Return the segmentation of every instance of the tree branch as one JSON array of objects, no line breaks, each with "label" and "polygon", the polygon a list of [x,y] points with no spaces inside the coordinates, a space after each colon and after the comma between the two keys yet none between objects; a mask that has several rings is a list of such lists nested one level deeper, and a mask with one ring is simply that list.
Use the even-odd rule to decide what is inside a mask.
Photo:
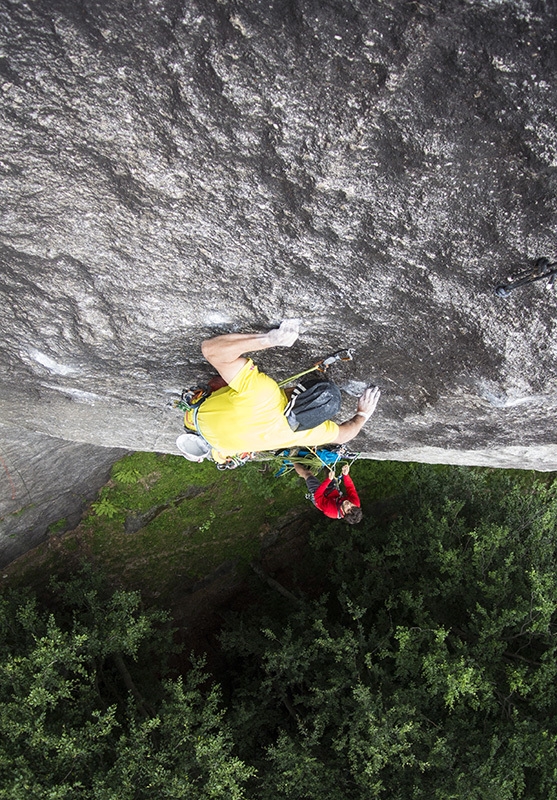
[{"label": "tree branch", "polygon": [[138,709],[142,715],[148,718],[155,715],[154,709],[148,705],[135,685],[122,657],[120,653],[114,653],[113,656],[114,660],[126,687],[132,694],[137,703]]},{"label": "tree branch", "polygon": [[253,561],[250,564],[252,569],[262,581],[266,582],[271,587],[293,602],[298,605],[300,604],[300,600],[280,583],[266,574],[261,566],[257,562]]}]

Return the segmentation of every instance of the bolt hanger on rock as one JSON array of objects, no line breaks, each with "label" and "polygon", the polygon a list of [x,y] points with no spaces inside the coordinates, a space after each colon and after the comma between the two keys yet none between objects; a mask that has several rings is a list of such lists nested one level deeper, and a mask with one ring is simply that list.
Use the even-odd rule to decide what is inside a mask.
[{"label": "bolt hanger on rock", "polygon": [[507,283],[498,285],[495,290],[495,294],[501,297],[508,297],[513,290],[522,286],[547,278],[549,279],[548,285],[552,286],[557,275],[557,262],[551,262],[545,256],[537,259],[532,269],[515,280]]}]

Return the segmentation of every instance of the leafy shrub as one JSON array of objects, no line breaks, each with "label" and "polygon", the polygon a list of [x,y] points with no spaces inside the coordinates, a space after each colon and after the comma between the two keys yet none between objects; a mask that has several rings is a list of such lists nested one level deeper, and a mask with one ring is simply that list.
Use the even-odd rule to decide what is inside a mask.
[{"label": "leafy shrub", "polygon": [[127,485],[133,485],[139,482],[141,478],[141,474],[139,470],[129,465],[123,463],[118,466],[118,468],[113,470],[113,477],[118,482]]},{"label": "leafy shrub", "polygon": [[106,497],[102,497],[97,501],[92,503],[92,508],[94,512],[97,516],[104,516],[111,519],[118,513],[118,508]]}]

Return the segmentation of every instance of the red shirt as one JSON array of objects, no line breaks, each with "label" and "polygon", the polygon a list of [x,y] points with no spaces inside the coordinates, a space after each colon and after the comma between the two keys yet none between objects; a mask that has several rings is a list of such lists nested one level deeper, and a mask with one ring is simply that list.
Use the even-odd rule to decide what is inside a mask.
[{"label": "red shirt", "polygon": [[336,488],[332,489],[325,497],[325,492],[332,482],[327,477],[314,493],[314,500],[316,507],[329,517],[339,519],[343,516],[340,507],[345,500],[349,500],[354,505],[360,507],[360,500],[355,488],[353,481],[349,475],[343,475],[344,488],[344,492],[340,493]]}]

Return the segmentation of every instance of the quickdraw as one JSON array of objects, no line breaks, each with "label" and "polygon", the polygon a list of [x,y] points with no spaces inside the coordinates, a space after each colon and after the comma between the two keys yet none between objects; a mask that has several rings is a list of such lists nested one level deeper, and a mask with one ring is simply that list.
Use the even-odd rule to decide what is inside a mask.
[{"label": "quickdraw", "polygon": [[353,360],[353,354],[354,350],[351,348],[345,348],[317,362],[312,367],[277,383],[281,389],[299,378],[314,371],[325,373],[328,368],[334,363],[340,360],[343,361],[349,361]]},{"label": "quickdraw", "polygon": [[255,453],[245,453],[234,456],[230,456],[222,463],[217,463],[216,465],[218,470],[222,470],[235,469],[245,464],[249,461],[253,460],[256,455]]},{"label": "quickdraw", "polygon": [[499,297],[508,297],[513,290],[522,286],[547,278],[549,279],[549,285],[552,286],[557,276],[557,262],[551,263],[545,256],[537,259],[532,269],[515,280],[506,284],[501,284],[496,287],[495,292]]}]

